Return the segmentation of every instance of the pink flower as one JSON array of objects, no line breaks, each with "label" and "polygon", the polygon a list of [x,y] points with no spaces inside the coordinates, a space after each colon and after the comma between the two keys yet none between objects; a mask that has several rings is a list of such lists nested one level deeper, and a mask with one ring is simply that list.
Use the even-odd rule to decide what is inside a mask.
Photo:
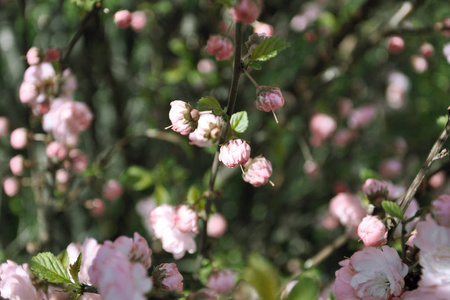
[{"label": "pink flower", "polygon": [[26,147],[28,143],[28,132],[26,128],[17,128],[11,133],[10,140],[11,146],[15,149],[22,149]]},{"label": "pink flower", "polygon": [[69,182],[70,178],[70,176],[66,169],[58,169],[55,174],[55,178],[57,183],[65,184]]},{"label": "pink flower", "polygon": [[403,107],[405,98],[408,91],[410,87],[410,83],[408,77],[402,73],[398,72],[392,72],[388,77],[388,86],[386,92],[386,99],[389,107],[396,109]]},{"label": "pink flower", "polygon": [[335,120],[331,117],[325,114],[315,113],[311,118],[309,122],[309,127],[311,134],[310,142],[314,146],[320,146],[327,138],[331,136],[336,129],[337,125]]},{"label": "pink flower", "polygon": [[17,178],[17,177],[12,176],[8,176],[3,179],[3,187],[5,194],[12,198],[14,196],[19,192],[20,188],[20,182]]},{"label": "pink flower", "polygon": [[332,140],[333,144],[338,145],[336,146],[345,147],[346,146],[355,139],[357,135],[357,131],[349,129],[343,129],[338,131],[334,134],[334,135]]},{"label": "pink flower", "polygon": [[103,195],[106,199],[111,200],[115,200],[121,196],[123,191],[122,185],[116,180],[111,179],[106,182],[103,187]]},{"label": "pink flower", "polygon": [[80,282],[88,285],[92,284],[90,280],[89,274],[89,270],[92,265],[94,260],[96,257],[101,245],[97,243],[96,239],[90,238],[86,238],[83,244],[81,245],[77,243],[73,243],[69,244],[66,250],[68,255],[70,264],[74,264],[76,261],[80,253],[82,254],[81,269],[80,267],[79,278]]},{"label": "pink flower", "polygon": [[236,4],[231,8],[230,12],[232,19],[236,22],[242,22],[250,24],[257,19],[261,12],[262,8],[262,0],[238,0]]},{"label": "pink flower", "polygon": [[232,40],[227,37],[219,35],[213,35],[211,36],[210,36],[207,42],[206,51],[210,54],[214,56],[218,60],[226,60],[230,58],[233,54],[234,52],[234,46]]},{"label": "pink flower", "polygon": [[358,197],[352,194],[348,193],[338,193],[335,197],[331,199],[329,206],[329,214],[338,220],[346,229],[350,234],[356,237],[357,235],[357,228],[361,221],[366,215],[366,211],[363,207]]},{"label": "pink flower", "polygon": [[67,146],[61,143],[55,141],[50,143],[49,143],[46,148],[46,151],[47,157],[52,158],[59,160],[63,160],[67,155],[68,154],[68,150]]},{"label": "pink flower", "polygon": [[428,58],[432,56],[433,56],[434,52],[434,48],[432,44],[426,42],[426,43],[423,44],[420,49],[421,54],[425,57]]},{"label": "pink flower", "polygon": [[243,180],[251,184],[256,187],[264,185],[268,182],[270,177],[272,173],[272,166],[271,162],[261,156],[254,158],[250,158],[246,164],[244,165],[244,169]]},{"label": "pink flower", "polygon": [[31,82],[22,82],[19,92],[19,97],[22,103],[27,104],[31,104],[36,101],[37,95],[38,97],[39,92],[35,84]]},{"label": "pink flower", "polygon": [[428,69],[428,63],[426,59],[424,57],[415,55],[413,56],[411,56],[411,63],[415,71],[419,74],[423,73],[424,72]]},{"label": "pink flower", "polygon": [[428,181],[429,186],[434,189],[438,189],[438,188],[442,187],[446,180],[446,176],[445,171],[439,171],[431,176]]},{"label": "pink flower", "polygon": [[218,272],[217,272],[210,274],[210,275],[206,284],[207,287],[212,290],[219,294],[225,294],[232,291],[235,285],[233,273],[229,270],[223,270]]},{"label": "pink flower", "polygon": [[183,292],[183,284],[182,282],[183,278],[178,269],[175,263],[163,263],[156,267],[153,272],[152,276],[155,283],[155,287],[159,287],[166,290],[171,291]]},{"label": "pink flower", "polygon": [[88,159],[86,154],[84,154],[81,150],[77,149],[71,149],[69,152],[69,156],[70,162],[69,164],[72,169],[75,173],[78,173],[84,171],[87,167],[88,163]]},{"label": "pink flower", "polygon": [[432,213],[434,218],[439,225],[447,227],[450,227],[450,195],[446,194],[440,196],[438,196],[440,197],[436,200],[432,202]]},{"label": "pink flower", "polygon": [[208,74],[216,70],[216,65],[214,61],[210,59],[202,59],[198,62],[197,66],[197,70],[201,73],[206,74]]},{"label": "pink flower", "polygon": [[198,125],[194,132],[190,133],[189,136],[190,143],[196,145],[200,147],[209,147],[218,143],[223,122],[221,117],[214,115],[210,113],[204,113],[206,114],[201,114],[198,120]]},{"label": "pink flower", "polygon": [[338,112],[340,117],[344,118],[348,118],[352,112],[353,110],[353,104],[351,100],[346,98],[343,98],[339,100],[338,105]]},{"label": "pink flower", "polygon": [[315,179],[319,177],[321,173],[320,167],[317,164],[317,163],[311,160],[306,160],[303,166],[303,168],[305,172],[310,178]]},{"label": "pink flower", "polygon": [[191,232],[198,233],[197,222],[198,220],[197,213],[189,208],[185,205],[179,205],[176,210],[175,223],[175,227],[184,233]]},{"label": "pink flower", "polygon": [[11,260],[7,260],[7,262],[0,264],[0,296],[5,299],[32,300],[37,300],[43,299],[39,297],[27,271],[28,267],[25,265],[20,266]]},{"label": "pink flower", "polygon": [[40,49],[36,47],[33,47],[29,49],[26,55],[27,59],[27,63],[30,65],[35,65],[39,64],[41,60],[40,55],[41,50]]},{"label": "pink flower", "polygon": [[53,47],[51,47],[47,50],[46,54],[46,58],[45,61],[50,62],[58,61],[60,58],[60,52],[57,48]]},{"label": "pink flower", "polygon": [[12,158],[11,158],[9,163],[11,171],[15,176],[20,176],[24,173],[25,165],[25,157],[24,159],[23,155],[17,155]]},{"label": "pink flower", "polygon": [[448,282],[447,284],[443,284],[431,286],[419,286],[417,289],[403,293],[401,297],[402,300],[423,300],[427,299],[438,300],[448,300],[448,295],[450,295],[450,285]]},{"label": "pink flower", "polygon": [[9,120],[5,117],[0,116],[0,137],[4,137],[4,136],[8,135],[9,131]]},{"label": "pink flower", "polygon": [[364,218],[363,218],[357,229],[358,235],[363,242],[365,246],[376,247],[384,245],[387,243],[387,235],[388,233],[384,224],[378,217],[368,215]]},{"label": "pink flower", "polygon": [[278,87],[264,86],[259,86],[256,91],[255,107],[259,110],[266,111],[264,112],[274,111],[275,109],[283,106],[285,102],[281,91]]},{"label": "pink flower", "polygon": [[403,39],[399,36],[394,36],[390,38],[388,42],[388,48],[391,53],[396,54],[400,53],[403,49],[404,47],[404,43]]},{"label": "pink flower", "polygon": [[140,262],[147,269],[151,267],[151,258],[152,250],[150,249],[146,240],[136,232],[134,234],[134,239],[124,236],[119,237],[113,242],[108,241],[103,244],[116,250],[120,252],[123,256],[128,258],[132,262]]},{"label": "pink flower", "polygon": [[87,206],[88,209],[90,209],[90,213],[93,217],[97,217],[102,216],[105,210],[105,205],[104,201],[98,198],[96,198],[91,201],[88,201],[86,206]]},{"label": "pink flower", "polygon": [[376,116],[376,108],[372,105],[368,105],[362,106],[352,111],[348,120],[348,123],[349,127],[355,129],[360,128],[370,123]]},{"label": "pink flower", "polygon": [[381,202],[388,199],[389,192],[388,185],[386,182],[382,182],[372,178],[366,180],[362,188],[363,193],[367,196],[371,203],[375,205],[376,206],[381,207]]},{"label": "pink flower", "polygon": [[385,300],[390,299],[395,296],[400,296],[403,291],[404,283],[404,278],[408,272],[408,266],[402,262],[396,250],[387,246],[382,246],[381,250],[371,247],[367,247],[353,254],[350,258],[340,262],[341,268],[336,273],[336,279],[333,290],[337,300],[362,299],[366,300],[370,299]]},{"label": "pink flower", "polygon": [[192,109],[191,105],[183,101],[179,100],[175,100],[170,103],[171,107],[169,114],[169,118],[172,124],[172,130],[179,133],[183,135],[187,135],[195,130],[197,126],[197,122],[199,119],[199,111],[195,109]]},{"label": "pink flower", "polygon": [[328,212],[323,218],[322,220],[322,224],[324,228],[331,230],[335,229],[339,224],[339,219],[335,217],[335,216]]},{"label": "pink flower", "polygon": [[243,165],[249,160],[250,156],[251,149],[249,145],[244,140],[240,139],[232,139],[220,147],[219,160],[223,162],[228,168],[233,168],[237,165]]},{"label": "pink flower", "polygon": [[402,170],[402,164],[399,160],[394,158],[395,159],[387,159],[383,161],[382,162],[379,167],[379,171],[381,175],[385,178],[391,179],[397,177],[401,174]]},{"label": "pink flower", "polygon": [[[175,259],[179,259],[183,257],[187,251],[193,254],[196,250],[196,244],[194,238],[197,232],[197,228],[193,228],[193,231],[183,232],[176,226],[178,217],[175,207],[167,204],[162,204],[151,211],[149,219],[153,229],[155,237],[161,240],[163,249],[167,252],[172,253]],[[186,229],[183,224],[180,228]]]},{"label": "pink flower", "polygon": [[114,23],[120,28],[125,28],[129,27],[132,21],[132,14],[127,10],[119,10],[121,11],[117,11],[114,15]]},{"label": "pink flower", "polygon": [[75,91],[78,85],[76,77],[73,75],[70,69],[65,69],[63,72],[62,80],[63,84],[61,96],[67,98],[72,98]]},{"label": "pink flower", "polygon": [[223,215],[217,213],[210,216],[210,217],[207,224],[207,235],[210,237],[219,238],[226,232],[227,228],[227,222]]},{"label": "pink flower", "polygon": [[134,31],[138,31],[142,30],[145,26],[147,22],[147,20],[146,15],[144,11],[136,11],[132,13],[131,26],[131,27]]},{"label": "pink flower", "polygon": [[256,33],[259,35],[263,35],[267,37],[273,36],[274,30],[273,26],[270,25],[266,23],[255,21],[252,24],[255,33]]}]

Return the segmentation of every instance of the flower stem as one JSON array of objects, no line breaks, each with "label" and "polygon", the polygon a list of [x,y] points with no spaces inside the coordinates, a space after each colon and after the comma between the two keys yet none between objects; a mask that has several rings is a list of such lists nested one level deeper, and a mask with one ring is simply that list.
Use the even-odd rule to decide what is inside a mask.
[{"label": "flower stem", "polygon": [[254,85],[257,90],[260,88],[259,84],[255,81],[253,77],[245,70],[243,72]]}]

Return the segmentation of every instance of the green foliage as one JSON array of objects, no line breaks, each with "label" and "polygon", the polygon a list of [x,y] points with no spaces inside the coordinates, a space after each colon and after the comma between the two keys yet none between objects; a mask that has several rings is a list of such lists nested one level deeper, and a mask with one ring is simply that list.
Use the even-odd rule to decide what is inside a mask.
[{"label": "green foliage", "polygon": [[69,258],[67,250],[65,250],[63,251],[57,255],[57,259],[60,261],[64,268],[65,269],[67,269],[69,265]]},{"label": "green foliage", "polygon": [[383,201],[382,204],[383,209],[387,212],[386,213],[392,216],[401,220],[403,219],[403,213],[400,207],[396,202],[390,201]]},{"label": "green foliage", "polygon": [[236,113],[235,113],[231,116],[230,123],[231,128],[235,134],[241,134],[247,130],[249,123],[248,119],[248,115],[246,111],[241,111]]},{"label": "green foliage", "polygon": [[80,271],[82,259],[82,253],[80,253],[75,263],[70,265],[69,271],[72,277],[76,284],[79,284],[79,281],[78,274]]},{"label": "green foliage", "polygon": [[72,3],[74,3],[74,5],[80,9],[88,12],[92,10],[96,2],[97,4],[98,0],[71,0]]},{"label": "green foliage", "polygon": [[444,128],[448,120],[448,116],[447,115],[443,115],[443,116],[438,117],[436,120],[437,125],[441,128]]},{"label": "green foliage", "polygon": [[277,56],[279,52],[285,49],[291,45],[282,38],[273,36],[272,37],[268,37],[262,40],[256,47],[250,58],[250,63],[254,61],[266,61]]},{"label": "green foliage", "polygon": [[212,111],[213,115],[219,116],[223,115],[223,111],[221,106],[219,102],[215,98],[210,96],[207,96],[200,99],[197,104],[197,109],[200,111]]},{"label": "green foliage", "polygon": [[122,173],[120,177],[120,181],[128,188],[133,190],[140,191],[144,190],[150,187],[154,184],[154,177],[152,172],[143,167],[134,165],[136,166],[130,166],[126,171]]},{"label": "green foliage", "polygon": [[40,253],[32,258],[30,264],[30,268],[37,274],[50,282],[55,283],[70,283],[72,282],[67,271],[62,264],[52,253],[48,252]]},{"label": "green foliage", "polygon": [[273,265],[260,255],[257,254],[253,254],[248,257],[247,266],[244,271],[244,278],[255,288],[262,300],[274,300],[278,299],[278,294],[280,287],[279,277],[277,269]]},{"label": "green foliage", "polygon": [[371,169],[367,168],[361,168],[359,172],[359,177],[361,181],[361,182],[365,182],[366,180],[371,178],[380,180],[381,178],[381,176],[375,171]]},{"label": "green foliage", "polygon": [[316,274],[311,273],[313,272],[309,272],[301,275],[295,279],[297,283],[292,289],[285,300],[299,300],[297,299],[306,300],[317,300],[320,291],[319,286],[320,281]]}]

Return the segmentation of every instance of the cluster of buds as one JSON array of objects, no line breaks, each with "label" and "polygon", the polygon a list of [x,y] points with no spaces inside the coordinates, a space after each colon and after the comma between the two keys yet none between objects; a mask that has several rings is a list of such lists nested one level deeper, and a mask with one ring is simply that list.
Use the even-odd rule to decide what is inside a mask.
[{"label": "cluster of buds", "polygon": [[120,28],[126,28],[131,27],[134,31],[138,31],[142,30],[145,26],[147,22],[147,20],[145,12],[141,11],[136,11],[132,13],[127,10],[119,10],[121,11],[117,11],[114,15],[114,23]]}]

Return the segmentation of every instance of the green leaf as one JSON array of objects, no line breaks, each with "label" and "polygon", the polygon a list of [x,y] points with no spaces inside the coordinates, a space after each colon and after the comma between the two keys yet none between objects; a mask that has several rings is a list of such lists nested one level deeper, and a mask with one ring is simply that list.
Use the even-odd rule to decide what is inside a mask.
[{"label": "green leaf", "polygon": [[234,133],[240,134],[244,132],[248,127],[249,122],[248,120],[248,116],[246,111],[242,111],[240,112],[235,113],[231,116],[230,123],[231,127]]},{"label": "green leaf", "polygon": [[366,181],[366,180],[371,178],[378,179],[382,179],[379,174],[375,171],[371,169],[365,168],[361,168],[359,172],[359,176],[361,181]]},{"label": "green leaf", "polygon": [[215,97],[207,96],[200,99],[197,104],[197,109],[200,111],[212,111],[213,114],[217,116],[221,116],[223,113],[222,107]]},{"label": "green leaf", "polygon": [[403,213],[400,207],[396,202],[390,201],[383,201],[382,204],[383,209],[390,215],[401,220],[403,219]]},{"label": "green leaf", "polygon": [[63,291],[64,292],[68,292],[77,290],[81,289],[81,286],[78,284],[71,284],[67,286]]},{"label": "green leaf", "polygon": [[80,272],[82,257],[82,253],[80,253],[75,263],[71,265],[70,266],[69,271],[72,277],[76,284],[80,284],[79,283],[78,273]]},{"label": "green leaf", "polygon": [[134,190],[140,191],[144,190],[148,188],[154,184],[154,177],[151,171],[147,169],[140,166],[134,166],[129,167],[125,172],[120,175],[120,181],[127,187]]},{"label": "green leaf", "polygon": [[315,300],[318,298],[320,289],[319,288],[319,282],[316,277],[306,273],[299,276],[296,280],[298,281],[296,285],[292,288],[286,300],[295,300],[299,299],[306,300]]},{"label": "green leaf", "polygon": [[262,257],[256,254],[251,254],[248,259],[248,264],[244,271],[244,276],[245,280],[251,284],[255,288],[262,300],[274,300],[278,299],[278,293],[280,286],[279,280],[279,276],[276,268],[272,264]]},{"label": "green leaf", "polygon": [[233,2],[230,0],[219,0],[217,1],[223,4],[228,8],[231,8],[233,6]]},{"label": "green leaf", "polygon": [[266,61],[276,56],[281,51],[290,46],[290,44],[286,42],[283,38],[277,37],[271,36],[273,37],[268,37],[261,41],[261,43],[257,45],[255,49],[250,58],[250,62],[257,61]]},{"label": "green leaf", "polygon": [[262,65],[258,63],[254,62],[253,62],[248,65],[248,66],[255,70],[260,70],[262,69]]},{"label": "green leaf", "polygon": [[45,253],[40,253],[32,258],[30,263],[30,267],[36,274],[53,283],[70,283],[72,282],[67,271],[59,260],[52,253],[48,252],[43,252]]},{"label": "green leaf", "polygon": [[58,254],[57,258],[62,264],[65,270],[66,269],[69,267],[69,259],[68,252],[65,250]]},{"label": "green leaf", "polygon": [[76,293],[72,294],[72,295],[69,300],[78,300],[81,296],[81,294]]},{"label": "green leaf", "polygon": [[447,115],[443,115],[443,116],[438,117],[436,120],[437,125],[441,128],[444,128],[448,120],[448,119]]}]

